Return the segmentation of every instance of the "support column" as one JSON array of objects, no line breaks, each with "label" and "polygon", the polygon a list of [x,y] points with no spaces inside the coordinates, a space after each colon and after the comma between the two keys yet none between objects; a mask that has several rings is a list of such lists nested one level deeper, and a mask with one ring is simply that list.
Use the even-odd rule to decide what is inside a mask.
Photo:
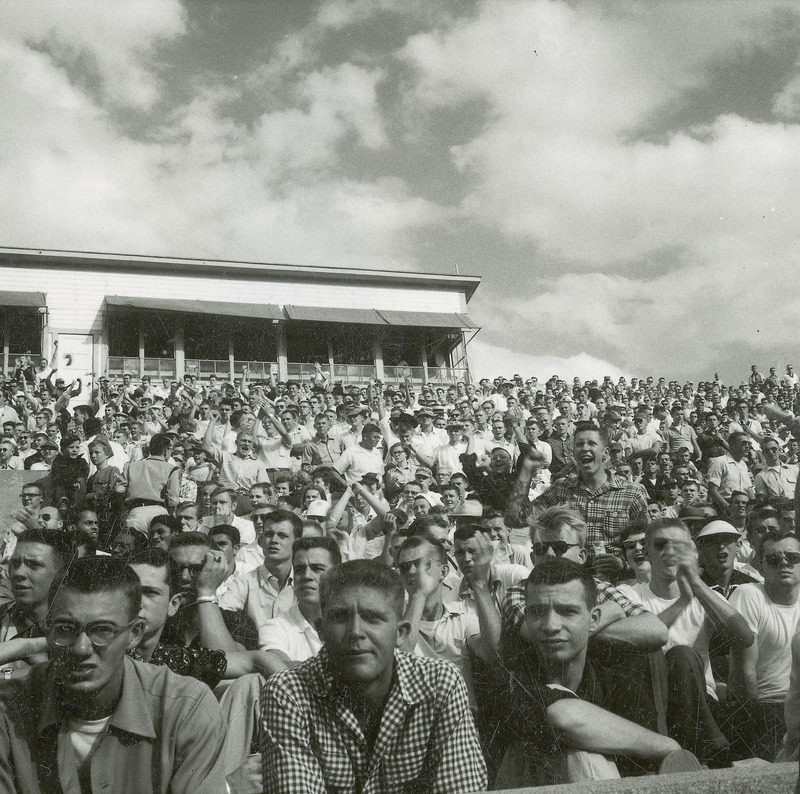
[{"label": "support column", "polygon": [[374,356],[375,376],[377,380],[384,381],[384,362],[381,338],[377,335],[374,341]]},{"label": "support column", "polygon": [[277,353],[278,373],[278,381],[286,381],[288,378],[288,361],[286,335],[285,323],[279,321],[276,325],[275,331],[276,333]]},{"label": "support column", "polygon": [[139,335],[139,348],[138,352],[139,360],[139,379],[144,375],[145,364],[144,360],[145,356],[145,334],[143,320],[140,316]]},{"label": "support column", "polygon": [[173,339],[176,380],[181,381],[185,373],[185,350],[184,327],[184,320],[182,316],[176,321],[175,328],[175,334]]},{"label": "support column", "polygon": [[471,376],[469,367],[469,363],[467,345],[467,337],[466,339],[467,332],[462,330],[461,333],[461,342],[463,350],[463,365],[465,370],[464,379],[465,384],[469,385],[471,382]]},{"label": "support column", "polygon": [[7,326],[4,325],[3,332],[3,372],[4,376],[7,376],[9,371],[9,338]]},{"label": "support column", "polygon": [[331,386],[334,382],[334,364],[335,366],[334,357],[334,353],[333,342],[329,337],[327,345],[328,359],[328,366],[330,381]]},{"label": "support column", "polygon": [[428,367],[426,346],[425,341],[425,336],[424,331],[421,336],[420,351],[421,359],[421,363],[423,371],[423,379],[426,384],[429,380],[429,376]]},{"label": "support column", "polygon": [[229,378],[229,379],[232,384],[235,378],[234,355],[234,345],[233,336],[229,333],[227,337],[228,347]]}]

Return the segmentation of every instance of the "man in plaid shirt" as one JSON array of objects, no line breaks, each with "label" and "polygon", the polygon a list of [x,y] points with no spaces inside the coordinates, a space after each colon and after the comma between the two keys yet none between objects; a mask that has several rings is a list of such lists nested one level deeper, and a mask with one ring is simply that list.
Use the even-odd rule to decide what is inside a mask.
[{"label": "man in plaid shirt", "polygon": [[[521,526],[531,523],[533,508],[560,505],[576,510],[587,523],[587,558],[597,574],[609,575],[619,571],[624,565],[618,537],[630,522],[646,513],[648,500],[645,488],[615,475],[606,469],[608,458],[606,445],[598,428],[589,422],[577,424],[574,436],[574,452],[577,474],[556,480],[547,490],[532,503],[528,497],[531,482],[538,473],[544,462],[537,450],[530,448],[520,463],[518,479],[512,491],[507,508],[507,520],[510,526]],[[606,553],[615,549],[620,552],[619,557]]]},{"label": "man in plaid shirt", "polygon": [[380,794],[407,791],[455,794],[487,788],[486,768],[469,707],[465,685],[457,669],[447,662],[412,656],[398,650],[409,633],[409,624],[403,621],[404,591],[399,575],[373,560],[351,560],[325,573],[320,590],[322,613],[320,635],[326,644],[317,657],[269,678],[262,697],[263,779],[264,792],[283,792]]}]

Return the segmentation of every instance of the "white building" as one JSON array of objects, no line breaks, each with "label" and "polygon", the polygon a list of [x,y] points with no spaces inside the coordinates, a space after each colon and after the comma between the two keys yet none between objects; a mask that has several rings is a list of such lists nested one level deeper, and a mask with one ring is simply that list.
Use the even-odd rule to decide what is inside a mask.
[{"label": "white building", "polygon": [[21,353],[49,357],[58,340],[58,376],[68,381],[80,376],[88,386],[100,373],[179,378],[186,372],[206,377],[213,372],[222,379],[240,378],[246,363],[252,380],[275,374],[281,380],[311,376],[317,361],[334,381],[364,383],[371,375],[392,384],[409,375],[416,384],[424,382],[450,383],[468,379],[467,343],[478,329],[466,314],[468,302],[481,281],[478,277],[226,261],[9,248],[0,248],[0,312],[3,324],[3,371],[9,375]]}]

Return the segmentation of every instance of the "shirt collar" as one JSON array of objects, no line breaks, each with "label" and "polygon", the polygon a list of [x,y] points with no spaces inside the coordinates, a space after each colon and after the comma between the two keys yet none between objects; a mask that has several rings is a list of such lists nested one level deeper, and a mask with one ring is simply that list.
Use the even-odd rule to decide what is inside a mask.
[{"label": "shirt collar", "polygon": [[[135,669],[135,662],[126,656],[123,660],[123,672],[121,696],[110,718],[109,726],[121,732],[155,740],[156,736],[152,718],[145,705],[145,697]],[[38,731],[40,735],[51,726],[64,724],[68,718],[62,708],[57,692],[54,677],[51,673],[52,663],[48,663],[38,726]]]},{"label": "shirt collar", "polygon": [[[431,700],[435,697],[435,690],[424,678],[412,661],[413,657],[399,650],[395,650],[394,657],[394,669],[392,683],[392,690],[396,687],[401,698],[409,705]],[[329,664],[327,649],[324,645],[312,662],[314,674],[313,686],[322,697],[330,697],[333,689],[334,679]]]}]

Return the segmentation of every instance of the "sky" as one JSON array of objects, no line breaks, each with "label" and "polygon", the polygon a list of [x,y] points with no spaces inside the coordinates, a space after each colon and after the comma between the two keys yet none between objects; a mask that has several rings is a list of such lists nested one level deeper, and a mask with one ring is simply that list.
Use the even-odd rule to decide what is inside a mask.
[{"label": "sky", "polygon": [[795,288],[800,220],[800,8],[795,2],[536,0],[127,0],[122,4],[85,0],[3,0],[0,11],[0,245],[479,275],[483,280],[468,309],[481,330],[469,346],[473,375],[602,378],[605,374],[703,380],[718,372],[728,381],[745,378],[750,366],[800,365],[791,329],[800,321],[800,290]]}]

